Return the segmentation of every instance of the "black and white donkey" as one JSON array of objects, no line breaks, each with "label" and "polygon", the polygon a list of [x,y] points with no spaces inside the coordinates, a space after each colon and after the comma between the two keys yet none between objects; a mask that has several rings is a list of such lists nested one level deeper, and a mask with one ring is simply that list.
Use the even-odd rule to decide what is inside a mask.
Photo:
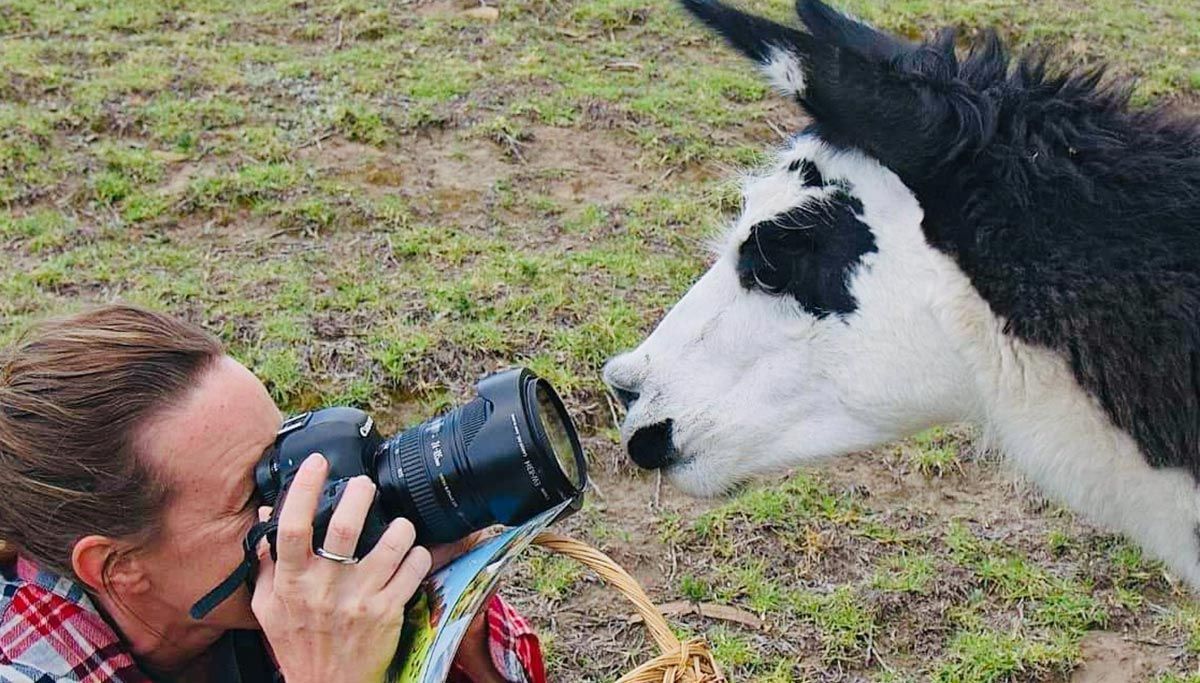
[{"label": "black and white donkey", "polygon": [[952,31],[920,46],[877,31],[814,0],[799,0],[802,29],[789,28],[709,0],[683,0],[689,10],[757,63],[776,87],[796,99],[813,120],[765,171],[744,183],[744,210],[719,244],[714,264],[640,346],[607,362],[604,378],[628,408],[621,435],[634,462],[663,469],[670,482],[693,495],[717,495],[753,475],[832,455],[864,450],[942,422],[981,424],[987,440],[1052,496],[1100,523],[1122,530],[1200,589],[1200,121],[1162,108],[1131,109],[1126,87],[1103,80],[1099,71],[1053,72],[1038,55],[1012,60],[993,34],[959,58]]}]

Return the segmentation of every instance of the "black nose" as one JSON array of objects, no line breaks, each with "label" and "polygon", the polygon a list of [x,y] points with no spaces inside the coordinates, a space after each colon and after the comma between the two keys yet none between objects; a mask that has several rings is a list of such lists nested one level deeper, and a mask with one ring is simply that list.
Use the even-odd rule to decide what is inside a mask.
[{"label": "black nose", "polygon": [[638,429],[630,439],[628,445],[628,449],[631,459],[640,467],[647,469],[657,469],[668,465],[677,460],[678,453],[672,439],[673,427],[673,420],[667,420],[656,424]]}]

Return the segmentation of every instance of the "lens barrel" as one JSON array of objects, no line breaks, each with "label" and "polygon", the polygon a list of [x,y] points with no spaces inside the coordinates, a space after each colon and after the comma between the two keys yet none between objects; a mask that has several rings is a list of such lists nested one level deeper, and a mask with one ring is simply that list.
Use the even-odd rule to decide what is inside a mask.
[{"label": "lens barrel", "polygon": [[383,442],[376,451],[375,474],[386,516],[403,516],[413,521],[421,544],[447,543],[497,522],[509,525],[519,524],[539,513],[578,495],[586,487],[586,463],[574,426],[554,388],[527,369],[518,368],[488,376],[477,385],[478,398],[443,415],[431,419]]}]

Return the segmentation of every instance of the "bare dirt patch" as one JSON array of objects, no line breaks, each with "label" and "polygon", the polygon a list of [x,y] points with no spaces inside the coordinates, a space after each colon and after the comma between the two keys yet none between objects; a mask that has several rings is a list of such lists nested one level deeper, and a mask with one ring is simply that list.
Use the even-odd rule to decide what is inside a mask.
[{"label": "bare dirt patch", "polygon": [[1094,632],[1086,635],[1081,645],[1084,662],[1071,677],[1071,683],[1119,683],[1148,680],[1171,664],[1173,659],[1165,646],[1156,646],[1152,643],[1131,641],[1129,636],[1108,632]]},{"label": "bare dirt patch", "polygon": [[419,16],[426,17],[433,17],[458,14],[465,10],[480,6],[480,3],[473,0],[435,0],[427,2],[417,2],[410,5],[411,9]]},{"label": "bare dirt patch", "polygon": [[416,194],[443,188],[464,189],[486,188],[497,181],[515,176],[545,175],[559,172],[552,185],[556,194],[574,199],[617,201],[648,185],[633,144],[619,139],[617,133],[600,130],[578,130],[544,126],[530,129],[518,144],[516,153],[480,134],[465,134],[456,130],[428,130],[403,137],[387,150],[335,137],[304,149],[297,157],[312,162],[318,170],[333,173],[360,174],[369,185]]},{"label": "bare dirt patch", "polygon": [[619,203],[641,190],[649,187],[650,180],[636,152],[627,144],[620,142],[614,133],[595,130],[584,131],[555,128],[543,128],[533,132],[526,156],[531,171],[558,171],[547,183],[548,193],[561,199],[585,203]]}]

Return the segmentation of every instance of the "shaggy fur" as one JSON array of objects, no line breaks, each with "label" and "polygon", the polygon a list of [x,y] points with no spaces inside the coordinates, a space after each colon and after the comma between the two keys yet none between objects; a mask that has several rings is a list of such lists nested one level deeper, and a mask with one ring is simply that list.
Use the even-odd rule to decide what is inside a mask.
[{"label": "shaggy fur", "polygon": [[1200,583],[1200,124],[1163,108],[1131,109],[1126,86],[1106,85],[1100,71],[1056,73],[1041,53],[1013,60],[990,34],[959,60],[949,31],[927,45],[912,44],[846,18],[815,0],[801,0],[797,8],[804,32],[754,17],[714,1],[682,0],[687,8],[759,64],[772,84],[796,98],[815,123],[782,150],[775,165],[745,183],[742,213],[730,228],[714,264],[641,345],[606,364],[605,379],[629,409],[621,436],[638,464],[663,468],[672,483],[696,495],[715,495],[757,474],[811,460],[873,447],[938,423],[961,421],[982,425],[990,441],[1045,491],[1096,521],[1125,531],[1197,587]]},{"label": "shaggy fur", "polygon": [[826,142],[862,150],[896,173],[915,194],[925,213],[923,227],[929,243],[953,257],[1013,336],[1064,355],[1081,385],[1101,403],[1114,422],[1136,439],[1153,465],[1184,466],[1200,478],[1200,122],[1159,107],[1131,111],[1128,86],[1103,84],[1103,71],[1052,73],[1045,52],[1029,55],[1014,64],[996,36],[988,33],[961,63],[954,53],[954,32],[945,30],[933,43],[914,46],[850,20],[818,2],[802,0],[796,8],[809,33],[763,23],[714,2],[685,0],[685,5],[749,56],[779,71],[778,53],[805,55],[798,64],[811,64],[795,97],[818,121],[813,131]]}]

